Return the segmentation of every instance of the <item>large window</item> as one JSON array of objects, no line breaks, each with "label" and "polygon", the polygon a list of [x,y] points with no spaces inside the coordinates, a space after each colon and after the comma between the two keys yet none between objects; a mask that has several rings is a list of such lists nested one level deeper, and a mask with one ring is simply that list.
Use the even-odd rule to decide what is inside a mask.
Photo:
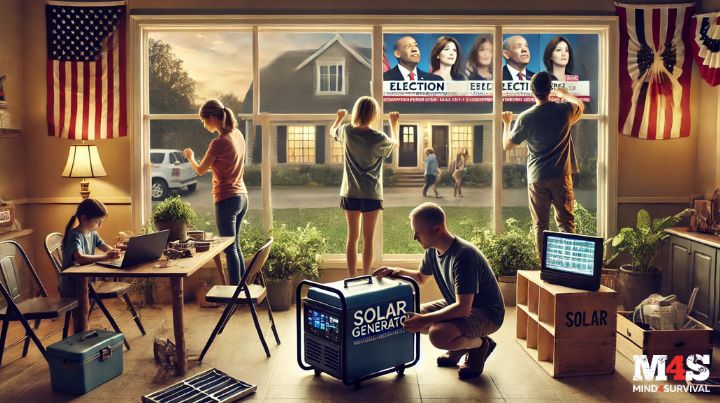
[{"label": "large window", "polygon": [[[510,17],[501,20],[479,16],[459,18],[451,27],[440,25],[436,18],[384,16],[337,16],[332,18],[296,17],[291,27],[284,18],[247,16],[198,22],[181,16],[169,26],[161,17],[133,16],[133,21],[142,20],[137,46],[147,58],[136,66],[148,68],[137,93],[149,101],[135,103],[142,106],[137,151],[152,168],[145,169],[144,200],[135,200],[147,215],[154,195],[158,200],[176,192],[202,215],[198,225],[212,231],[214,223],[210,176],[185,179],[183,148],[191,148],[200,160],[213,136],[202,127],[196,113],[204,100],[217,98],[234,111],[246,141],[246,181],[250,196],[249,223],[257,227],[315,225],[328,239],[328,259],[343,260],[347,225],[338,198],[345,157],[344,145],[334,140],[330,128],[339,108],[350,110],[361,95],[376,98],[381,112],[373,126],[389,135],[388,115],[392,110],[401,112],[397,149],[384,161],[384,208],[380,226],[376,232],[376,263],[415,258],[423,251],[412,237],[407,214],[425,200],[436,202],[446,210],[451,231],[467,239],[483,227],[501,230],[505,218],[514,217],[529,226],[527,186],[527,148],[525,143],[508,152],[502,152],[501,113],[507,109],[517,115],[534,105],[528,82],[533,73],[547,70],[555,77],[554,86],[564,86],[586,103],[586,113],[571,132],[580,168],[574,177],[576,199],[587,211],[603,220],[596,231],[606,236],[612,214],[611,191],[614,137],[609,135],[615,117],[609,114],[610,85],[615,74],[608,64],[616,50],[609,47],[614,20],[608,18]],[[439,166],[434,187],[423,193],[428,148]],[[168,182],[163,184],[158,173],[166,160]]]}]

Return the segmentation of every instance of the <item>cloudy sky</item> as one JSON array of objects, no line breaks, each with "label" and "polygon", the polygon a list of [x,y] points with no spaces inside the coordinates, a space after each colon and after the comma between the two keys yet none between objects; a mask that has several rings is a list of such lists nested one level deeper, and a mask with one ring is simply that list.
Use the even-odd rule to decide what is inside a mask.
[{"label": "cloudy sky", "polygon": [[[150,38],[170,44],[176,56],[183,61],[183,66],[196,83],[196,93],[199,99],[207,99],[216,97],[222,94],[231,93],[243,100],[252,80],[252,33],[246,32],[184,31],[186,32],[155,32],[150,34]],[[317,49],[333,37],[335,33],[300,33],[278,32],[260,32],[260,57],[259,64],[261,69],[283,53],[290,50]],[[346,40],[356,46],[369,48],[371,44],[371,34],[343,34]]]}]

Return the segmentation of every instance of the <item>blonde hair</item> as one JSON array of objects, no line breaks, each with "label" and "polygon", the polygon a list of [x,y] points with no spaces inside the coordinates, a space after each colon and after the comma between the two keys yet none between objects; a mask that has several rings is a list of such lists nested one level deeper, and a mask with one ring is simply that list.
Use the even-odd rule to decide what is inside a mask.
[{"label": "blonde hair", "polygon": [[352,112],[352,119],[351,119],[353,126],[369,126],[376,117],[379,107],[375,99],[367,96],[361,96],[355,103]]},{"label": "blonde hair", "polygon": [[212,116],[222,123],[220,129],[222,133],[227,133],[233,130],[238,126],[233,111],[229,108],[225,107],[219,100],[212,99],[205,102],[201,107],[199,111],[200,118],[207,119]]}]

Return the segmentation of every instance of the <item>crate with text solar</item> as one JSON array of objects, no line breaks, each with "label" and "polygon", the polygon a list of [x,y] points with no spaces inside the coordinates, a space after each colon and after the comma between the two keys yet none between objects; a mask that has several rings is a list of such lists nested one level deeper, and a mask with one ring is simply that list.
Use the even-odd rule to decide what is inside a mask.
[{"label": "crate with text solar", "polygon": [[517,285],[516,336],[521,346],[551,376],[558,377],[608,374],[614,372],[616,339],[616,292],[602,285],[598,291],[587,291],[548,283],[540,279],[540,271],[517,271]]}]

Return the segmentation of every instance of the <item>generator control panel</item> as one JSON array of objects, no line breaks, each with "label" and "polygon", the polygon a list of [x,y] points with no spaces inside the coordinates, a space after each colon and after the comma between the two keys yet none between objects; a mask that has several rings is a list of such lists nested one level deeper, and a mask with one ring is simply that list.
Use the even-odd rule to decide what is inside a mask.
[{"label": "generator control panel", "polygon": [[306,305],[305,308],[305,328],[307,332],[332,342],[339,342],[340,334],[340,323],[339,316],[328,312],[327,311]]}]

